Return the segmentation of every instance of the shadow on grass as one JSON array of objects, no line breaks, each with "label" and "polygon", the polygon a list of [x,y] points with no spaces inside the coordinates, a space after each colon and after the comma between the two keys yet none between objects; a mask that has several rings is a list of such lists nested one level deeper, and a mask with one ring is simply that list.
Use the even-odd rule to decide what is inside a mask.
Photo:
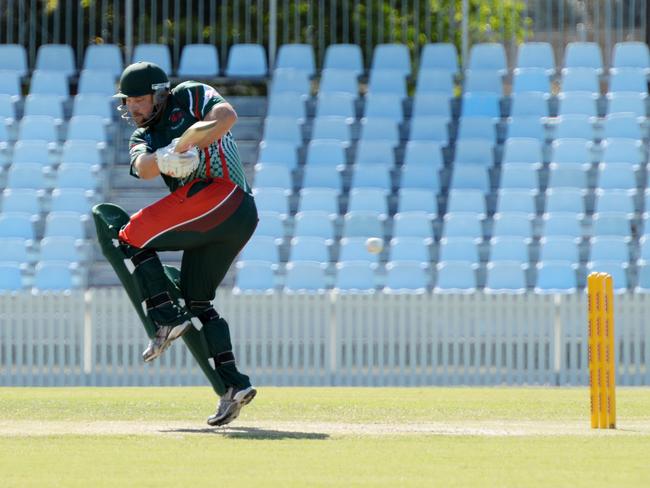
[{"label": "shadow on grass", "polygon": [[208,434],[229,438],[242,439],[276,440],[291,439],[324,440],[330,438],[329,434],[313,432],[308,432],[286,431],[256,428],[254,427],[226,427],[220,428],[199,428],[195,429],[187,428],[161,430],[161,432],[168,433]]}]

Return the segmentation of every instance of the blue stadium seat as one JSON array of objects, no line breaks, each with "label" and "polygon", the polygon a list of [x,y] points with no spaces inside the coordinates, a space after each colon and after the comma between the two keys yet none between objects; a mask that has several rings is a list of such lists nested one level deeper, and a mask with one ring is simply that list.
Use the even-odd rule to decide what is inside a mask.
[{"label": "blue stadium seat", "polygon": [[459,166],[453,169],[450,182],[450,192],[453,190],[479,190],[483,193],[488,193],[490,190],[490,180],[488,171],[485,167],[481,166],[467,165],[469,166]]},{"label": "blue stadium seat", "polygon": [[84,164],[61,164],[56,173],[56,186],[59,188],[79,188],[96,191],[99,186],[99,180],[97,175],[92,166]]},{"label": "blue stadium seat", "polygon": [[378,211],[355,211],[353,212],[347,212],[344,216],[343,233],[341,234],[345,237],[366,237],[375,236],[380,237],[384,235],[384,222],[387,216]]},{"label": "blue stadium seat", "polygon": [[535,139],[542,143],[546,140],[545,118],[537,117],[509,117],[507,121],[507,129],[508,137],[513,138],[524,138]]},{"label": "blue stadium seat", "polygon": [[71,76],[76,73],[76,67],[74,59],[74,53],[72,47],[66,44],[42,44],[38,49],[36,59],[35,70],[59,72],[65,75],[66,77]]},{"label": "blue stadium seat", "polygon": [[388,208],[387,199],[388,193],[386,190],[378,188],[352,188],[349,193],[348,212],[353,211],[378,211],[384,214],[388,214]]},{"label": "blue stadium seat", "polygon": [[79,77],[78,92],[80,94],[87,94],[102,95],[109,97],[116,93],[116,87],[115,80],[112,74],[108,72],[89,70],[82,70]]},{"label": "blue stadium seat", "polygon": [[49,190],[52,186],[52,182],[49,177],[45,175],[45,169],[42,165],[34,163],[25,163],[19,165],[15,164],[9,169],[7,177],[7,188],[18,188],[44,190]]},{"label": "blue stadium seat", "polygon": [[405,212],[400,212],[395,214],[393,221],[393,233],[394,237],[410,237],[433,238],[432,218],[429,213],[422,211],[407,211]]},{"label": "blue stadium seat", "polygon": [[605,260],[607,261],[589,261],[587,264],[587,269],[589,273],[594,272],[602,272],[610,274],[612,277],[614,293],[623,293],[627,291],[629,287],[628,276],[628,267],[627,263],[623,263],[616,261]]},{"label": "blue stadium seat", "polygon": [[427,190],[432,193],[437,193],[440,189],[440,179],[438,167],[433,165],[429,166],[412,164],[403,166],[401,172],[401,180],[400,185],[402,189],[416,189]]},{"label": "blue stadium seat", "polygon": [[225,73],[227,77],[244,78],[263,78],[268,74],[266,54],[263,46],[259,44],[244,44],[233,44],[229,50],[227,66]]},{"label": "blue stadium seat", "polygon": [[343,261],[336,264],[337,270],[334,286],[334,288],[340,291],[357,292],[373,292],[376,287],[375,267],[373,263],[361,261]]},{"label": "blue stadium seat", "polygon": [[444,217],[444,224],[442,232],[442,236],[447,237],[459,237],[482,238],[483,232],[480,214],[473,212],[461,212],[457,213],[447,213]]},{"label": "blue stadium seat", "polygon": [[484,139],[464,139],[457,142],[456,147],[456,151],[454,165],[471,164],[481,165],[487,167],[493,165],[494,155],[492,142]]},{"label": "blue stadium seat", "polygon": [[90,213],[92,202],[92,192],[83,188],[55,188],[53,191],[49,209],[54,212],[71,211],[86,213]]},{"label": "blue stadium seat", "polygon": [[507,66],[505,50],[502,43],[478,43],[471,46],[468,70],[486,70],[498,72],[501,76],[507,72]]},{"label": "blue stadium seat", "polygon": [[393,261],[413,261],[427,263],[431,263],[430,247],[433,241],[431,238],[409,237],[395,237],[390,242],[390,259]]},{"label": "blue stadium seat", "polygon": [[359,165],[380,164],[386,164],[390,165],[394,164],[394,148],[395,144],[389,140],[380,141],[376,140],[360,140],[357,146],[355,160],[355,164]]},{"label": "blue stadium seat", "polygon": [[370,117],[361,119],[361,130],[360,139],[363,141],[369,141],[373,143],[380,141],[390,141],[393,145],[397,145],[399,143],[400,137],[399,127],[397,121],[393,119],[385,117]]},{"label": "blue stadium seat", "polygon": [[242,251],[239,257],[240,261],[265,261],[273,263],[278,263],[280,260],[278,245],[280,241],[276,237],[256,234],[251,238]]},{"label": "blue stadium seat", "polygon": [[446,71],[452,74],[459,72],[458,60],[458,56],[455,45],[451,43],[428,43],[424,45],[420,54],[419,66],[420,72],[428,70],[435,70]]},{"label": "blue stadium seat", "polygon": [[609,80],[609,92],[629,92],[648,94],[648,88],[645,70],[636,68],[618,68],[616,69],[612,69]]},{"label": "blue stadium seat", "polygon": [[628,113],[633,113],[638,117],[646,117],[647,115],[646,104],[648,96],[642,93],[619,92],[617,93],[607,93],[608,107],[607,114]]},{"label": "blue stadium seat", "polygon": [[276,187],[291,190],[293,189],[291,174],[289,168],[283,165],[263,164],[257,164],[255,170],[254,187],[258,188],[269,187]]},{"label": "blue stadium seat", "polygon": [[592,140],[595,138],[594,123],[596,122],[596,118],[585,115],[572,114],[558,117],[556,120],[554,137],[558,139],[577,138]]},{"label": "blue stadium seat", "polygon": [[84,57],[83,70],[107,72],[113,76],[113,80],[119,77],[123,69],[123,61],[122,54],[119,47],[115,44],[95,44],[87,46]]},{"label": "blue stadium seat", "polygon": [[350,118],[338,116],[321,116],[313,119],[312,134],[312,139],[333,139],[343,142],[347,145],[349,145],[351,141]]},{"label": "blue stadium seat", "polygon": [[397,207],[398,212],[423,211],[433,216],[437,214],[437,207],[436,196],[434,192],[430,190],[417,188],[407,188],[402,186],[398,194]]},{"label": "blue stadium seat", "polygon": [[258,163],[282,164],[289,168],[294,168],[297,166],[298,158],[296,148],[293,143],[282,141],[265,141],[260,142],[260,148],[258,158]]},{"label": "blue stadium seat", "polygon": [[78,239],[87,239],[85,225],[88,218],[87,216],[78,212],[50,212],[46,219],[44,237],[72,237]]},{"label": "blue stadium seat", "polygon": [[551,44],[547,42],[524,42],[518,46],[516,67],[520,69],[523,68],[536,68],[545,70],[548,75],[554,74],[556,68],[553,50]]},{"label": "blue stadium seat", "polygon": [[457,189],[451,188],[448,193],[447,206],[447,213],[470,212],[483,216],[486,214],[486,209],[485,194],[482,190],[468,189]]},{"label": "blue stadium seat", "polygon": [[602,73],[603,67],[603,59],[601,50],[599,44],[592,42],[569,42],[565,49],[564,68],[590,68],[596,70],[599,74]]},{"label": "blue stadium seat", "polygon": [[23,140],[43,140],[49,143],[58,143],[59,139],[57,122],[53,117],[45,115],[30,115],[22,118],[19,124],[18,131],[18,139]]},{"label": "blue stadium seat", "polygon": [[550,78],[545,69],[537,68],[530,68],[522,69],[516,68],[513,73],[513,79],[512,92],[515,94],[530,92],[538,92],[546,95],[550,95],[551,87]]},{"label": "blue stadium seat", "polygon": [[532,225],[533,221],[530,213],[515,211],[507,211],[494,214],[493,220],[494,224],[492,230],[492,238],[510,237],[530,238],[533,234],[533,230]]},{"label": "blue stadium seat", "polygon": [[527,263],[529,260],[529,247],[530,239],[517,236],[499,236],[491,238],[490,242],[490,261],[516,261],[522,263]]},{"label": "blue stadium seat", "polygon": [[643,260],[638,263],[637,271],[638,275],[638,280],[637,285],[634,289],[635,293],[650,293],[650,264],[645,260]]},{"label": "blue stadium seat", "polygon": [[531,189],[526,190],[512,189],[499,189],[497,192],[497,199],[496,208],[497,212],[523,212],[529,214],[536,214],[535,200],[536,190]]},{"label": "blue stadium seat", "polygon": [[305,44],[294,43],[290,44],[285,44],[281,45],[278,51],[275,66],[275,70],[288,68],[303,72],[310,76],[315,75],[315,66],[314,51],[311,44]]},{"label": "blue stadium seat", "polygon": [[23,280],[22,271],[19,263],[0,263],[0,291],[5,292],[20,291],[26,286]]},{"label": "blue stadium seat", "polygon": [[459,124],[457,138],[457,143],[462,140],[469,139],[482,139],[487,140],[490,144],[494,144],[496,141],[497,128],[496,124],[498,120],[497,118],[481,116],[461,117],[459,120]]},{"label": "blue stadium seat", "polygon": [[501,96],[503,92],[503,83],[502,76],[499,72],[490,70],[473,70],[467,69],[465,73],[464,93],[481,92],[492,93]]},{"label": "blue stadium seat", "polygon": [[330,212],[324,211],[300,211],[295,216],[295,221],[294,236],[319,236],[328,239],[334,239],[334,217]]},{"label": "blue stadium seat", "polygon": [[325,56],[323,64],[323,70],[332,69],[350,71],[354,73],[358,76],[364,71],[364,67],[361,46],[354,44],[330,44],[325,51]]},{"label": "blue stadium seat", "polygon": [[639,259],[643,261],[646,265],[650,258],[650,234],[645,234],[640,237],[639,242]]},{"label": "blue stadium seat", "polygon": [[133,52],[132,63],[139,62],[152,62],[156,64],[168,74],[172,74],[172,63],[170,51],[167,45],[151,43],[145,43],[136,45]]},{"label": "blue stadium seat", "polygon": [[379,260],[379,254],[373,254],[368,252],[366,245],[367,237],[345,237],[341,239],[340,243],[338,260],[342,262],[356,261],[360,262],[377,263]]},{"label": "blue stadium seat", "polygon": [[10,263],[25,264],[30,262],[34,259],[30,254],[30,250],[32,242],[19,237],[2,237],[0,240],[0,264],[6,264]]},{"label": "blue stadium seat", "polygon": [[597,180],[598,182],[597,187],[603,189],[610,190],[608,189],[628,190],[636,188],[637,184],[637,178],[635,172],[636,166],[632,164],[618,163],[620,164],[599,164]]},{"label": "blue stadium seat", "polygon": [[643,145],[641,141],[637,139],[625,138],[610,138],[603,141],[601,145],[603,149],[601,161],[605,163],[621,163],[644,164],[646,159],[643,149]]},{"label": "blue stadium seat", "polygon": [[600,91],[598,75],[595,70],[588,68],[564,68],[561,81],[561,92],[565,93],[570,92],[586,92],[598,95]]},{"label": "blue stadium seat", "polygon": [[9,96],[8,100],[13,103],[20,100],[22,97],[22,90],[19,72],[9,71],[0,71],[3,74],[0,78],[0,94]]},{"label": "blue stadium seat", "polygon": [[371,67],[371,71],[380,70],[385,70],[394,71],[405,77],[411,74],[411,69],[410,56],[408,48],[405,44],[380,44],[376,45],[374,49]]},{"label": "blue stadium seat", "polygon": [[436,142],[420,141],[408,141],[405,147],[403,162],[404,165],[430,165],[439,168],[443,166],[443,158],[441,145]]},{"label": "blue stadium seat", "polygon": [[25,47],[20,44],[2,44],[0,47],[0,70],[7,72],[15,72],[20,77],[27,75],[28,70],[27,55]]},{"label": "blue stadium seat", "polygon": [[345,147],[341,141],[325,140],[311,140],[307,148],[306,165],[322,165],[330,167],[334,169],[338,166],[342,166],[346,164]]},{"label": "blue stadium seat", "polygon": [[545,212],[549,213],[566,212],[580,214],[585,212],[585,204],[584,202],[585,190],[578,188],[557,188],[553,187],[548,189],[545,196],[546,200]]},{"label": "blue stadium seat", "polygon": [[70,263],[79,263],[86,260],[80,241],[72,237],[48,237],[41,240],[40,245],[40,251],[38,257],[40,261],[58,261]]},{"label": "blue stadium seat", "polygon": [[569,212],[559,212],[555,213],[546,213],[543,217],[543,225],[542,236],[548,237],[553,236],[562,236],[572,238],[581,238],[583,234],[582,221],[582,214]]},{"label": "blue stadium seat", "polygon": [[580,114],[595,117],[598,115],[597,110],[597,95],[586,92],[562,92],[558,95],[559,105],[558,115],[560,116],[572,114]]},{"label": "blue stadium seat", "polygon": [[383,93],[368,93],[365,98],[365,104],[364,117],[385,117],[394,119],[396,121],[401,121],[403,116],[402,101],[399,97]]},{"label": "blue stadium seat", "polygon": [[602,121],[602,139],[613,138],[625,138],[640,139],[644,138],[645,129],[642,129],[641,124],[645,119],[638,117],[633,113],[616,113],[607,115]]},{"label": "blue stadium seat", "polygon": [[571,138],[557,139],[552,143],[552,149],[551,162],[566,165],[574,164],[575,165],[586,165],[591,163],[594,159],[591,153],[591,148],[593,144],[587,139]]},{"label": "blue stadium seat", "polygon": [[539,262],[560,261],[564,261],[573,264],[578,264],[580,260],[579,240],[575,238],[566,236],[556,236],[550,235],[544,237],[540,240],[539,257]]},{"label": "blue stadium seat", "polygon": [[116,112],[115,108],[111,101],[112,99],[104,95],[90,94],[81,94],[74,97],[72,116],[99,116],[107,123],[111,122]]},{"label": "blue stadium seat", "polygon": [[317,188],[304,186],[300,191],[300,204],[298,208],[302,211],[309,210],[318,210],[332,214],[338,214],[339,210],[338,196],[339,194],[338,190],[331,188]]},{"label": "blue stadium seat", "polygon": [[298,147],[302,145],[303,140],[300,126],[297,119],[293,117],[284,117],[270,116],[265,119],[264,124],[264,141],[284,141],[290,143],[295,147]]},{"label": "blue stadium seat", "polygon": [[67,140],[91,140],[97,142],[107,142],[106,126],[104,121],[101,117],[88,115],[86,116],[73,116],[68,123]]},{"label": "blue stadium seat", "polygon": [[537,280],[535,288],[535,293],[550,294],[570,294],[575,293],[577,289],[576,270],[576,266],[574,262],[559,260],[546,260],[538,263],[537,268]]},{"label": "blue stadium seat", "polygon": [[332,93],[341,92],[348,93],[356,97],[359,92],[358,74],[356,71],[352,71],[337,69],[322,69],[319,87],[319,93]]},{"label": "blue stadium seat", "polygon": [[21,238],[25,240],[33,240],[35,236],[33,225],[35,221],[32,215],[24,213],[3,212],[0,216],[0,238],[5,238],[9,237],[14,238]]},{"label": "blue stadium seat", "polygon": [[502,293],[515,294],[524,293],[527,287],[526,278],[526,265],[517,261],[491,261],[487,263],[486,272],[486,280],[485,293]]},{"label": "blue stadium seat", "polygon": [[327,286],[325,271],[326,264],[314,261],[289,261],[286,266],[285,286],[284,290],[290,292],[300,292],[315,293],[324,292]]},{"label": "blue stadium seat", "polygon": [[384,291],[390,293],[425,293],[429,287],[429,276],[427,263],[416,261],[399,261],[391,260],[386,265],[386,278]]},{"label": "blue stadium seat", "polygon": [[273,73],[270,88],[270,97],[280,93],[290,92],[299,93],[303,96],[309,96],[311,93],[311,81],[307,72],[286,68],[275,69]]},{"label": "blue stadium seat", "polygon": [[583,189],[587,189],[588,177],[589,170],[586,166],[551,163],[549,172],[548,183],[547,185],[549,189],[566,188]]},{"label": "blue stadium seat", "polygon": [[286,215],[279,212],[259,210],[259,221],[255,232],[255,236],[268,236],[281,239],[285,234],[284,224],[286,217]]},{"label": "blue stadium seat", "polygon": [[296,92],[284,92],[282,93],[276,93],[270,96],[267,113],[267,117],[285,117],[294,118],[297,123],[303,123],[306,117],[305,97],[304,94]]},{"label": "blue stadium seat", "polygon": [[644,42],[627,41],[629,42],[619,42],[614,46],[613,55],[612,68],[633,68],[642,69],[649,73],[650,71],[650,55],[647,44]]},{"label": "blue stadium seat", "polygon": [[366,164],[361,166],[357,165],[351,170],[350,186],[360,188],[380,188],[388,192],[392,191],[391,164]]},{"label": "blue stadium seat", "polygon": [[434,292],[439,293],[466,293],[468,294],[476,292],[476,264],[470,262],[458,261],[440,261],[437,266],[437,278]]},{"label": "blue stadium seat", "polygon": [[239,261],[236,265],[237,271],[234,292],[268,292],[274,289],[276,285],[275,276],[275,267],[272,262],[264,261]]},{"label": "blue stadium seat", "polygon": [[594,236],[625,236],[630,235],[631,229],[630,224],[630,218],[629,214],[617,212],[598,212],[593,215],[591,234]]},{"label": "blue stadium seat", "polygon": [[478,239],[471,237],[443,237],[440,241],[438,260],[440,262],[460,261],[475,264],[479,263],[480,259],[478,245],[480,241]]},{"label": "blue stadium seat", "polygon": [[340,191],[342,184],[340,174],[336,168],[332,168],[328,166],[310,166],[308,165],[304,167],[302,186],[305,187],[317,189],[328,189],[336,191]]},{"label": "blue stadium seat", "polygon": [[62,99],[56,95],[28,95],[25,99],[24,116],[49,116],[60,121],[64,118]]},{"label": "blue stadium seat", "polygon": [[509,137],[505,142],[504,147],[503,164],[511,163],[534,164],[538,164],[542,162],[542,145],[539,139],[534,138],[514,137]]},{"label": "blue stadium seat", "polygon": [[409,139],[412,141],[433,142],[447,145],[449,137],[448,131],[449,129],[449,121],[446,117],[426,116],[421,116],[419,117],[412,117],[410,121]]},{"label": "blue stadium seat", "polygon": [[412,118],[423,117],[440,117],[450,119],[452,114],[451,109],[451,98],[448,94],[438,93],[417,93],[417,91],[413,99],[412,114]]},{"label": "blue stadium seat", "polygon": [[350,93],[338,92],[332,93],[319,93],[317,100],[316,117],[333,116],[345,117],[353,120],[356,116],[356,111],[355,104],[356,96]]},{"label": "blue stadium seat", "polygon": [[400,71],[388,70],[378,70],[374,69],[371,70],[367,89],[369,94],[386,94],[401,99],[407,95],[405,78],[402,77]]},{"label": "blue stadium seat", "polygon": [[322,237],[310,236],[300,236],[292,238],[289,253],[289,257],[291,261],[315,261],[324,263],[328,263],[330,260],[329,247],[330,242],[326,239]]},{"label": "blue stadium seat", "polygon": [[43,166],[48,166],[53,162],[50,157],[48,146],[48,142],[41,140],[18,140],[14,146],[14,151],[12,159],[14,164],[37,163]]},{"label": "blue stadium seat", "polygon": [[421,66],[419,72],[417,79],[416,86],[416,93],[443,93],[449,96],[453,96],[454,88],[453,72],[443,70],[423,69]]},{"label": "blue stadium seat", "polygon": [[42,212],[41,199],[43,196],[43,192],[35,189],[27,188],[8,188],[3,191],[2,198],[2,212],[12,212],[27,213],[31,215],[37,215]]},{"label": "blue stadium seat", "polygon": [[461,109],[461,117],[486,117],[497,118],[501,116],[500,103],[500,96],[494,93],[488,93],[470,92],[464,94],[462,98]]},{"label": "blue stadium seat", "polygon": [[289,213],[288,198],[290,191],[284,188],[254,188],[253,193],[258,210],[277,212],[283,215],[287,215]]},{"label": "blue stadium seat", "polygon": [[505,189],[537,189],[539,185],[538,175],[539,165],[535,164],[506,163],[501,166],[500,188]]},{"label": "blue stadium seat", "polygon": [[510,116],[515,117],[547,117],[549,114],[549,108],[548,104],[549,98],[547,94],[539,92],[522,92],[520,93],[513,93],[511,96],[511,101]]},{"label": "blue stadium seat", "polygon": [[629,244],[630,238],[621,236],[597,236],[591,239],[589,259],[591,261],[617,261],[626,263],[629,262],[630,257],[629,252]]},{"label": "blue stadium seat", "polygon": [[634,198],[637,190],[601,189],[596,190],[596,197],[594,205],[594,212],[610,212],[632,214],[635,212]]}]

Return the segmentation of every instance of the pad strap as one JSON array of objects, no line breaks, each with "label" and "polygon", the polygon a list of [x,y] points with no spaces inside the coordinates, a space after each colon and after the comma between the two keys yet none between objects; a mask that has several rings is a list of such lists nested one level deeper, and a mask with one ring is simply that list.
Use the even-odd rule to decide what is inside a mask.
[{"label": "pad strap", "polygon": [[206,324],[211,321],[219,318],[219,315],[214,308],[210,307],[210,308],[204,310],[199,313],[195,314],[198,319],[204,324]]},{"label": "pad strap", "polygon": [[125,266],[132,275],[136,269],[141,265],[149,260],[157,258],[157,253],[152,249],[142,249],[134,255],[132,257],[124,259]]},{"label": "pad strap", "polygon": [[216,356],[212,358],[208,358],[209,362],[214,369],[219,366],[235,362],[235,357],[232,351],[226,351],[216,355]]},{"label": "pad strap", "polygon": [[172,302],[171,297],[167,291],[165,291],[145,300],[145,305],[146,303],[147,311],[167,304]]}]

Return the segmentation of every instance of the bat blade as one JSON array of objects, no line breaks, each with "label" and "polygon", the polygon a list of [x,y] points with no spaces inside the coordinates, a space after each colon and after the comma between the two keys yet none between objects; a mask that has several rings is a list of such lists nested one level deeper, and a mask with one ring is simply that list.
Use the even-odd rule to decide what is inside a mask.
[{"label": "bat blade", "polygon": [[216,120],[209,120],[207,121],[198,121],[188,128],[181,136],[176,145],[175,152],[183,152],[189,149],[191,146],[198,145],[209,135],[210,130],[216,126],[217,122]]}]

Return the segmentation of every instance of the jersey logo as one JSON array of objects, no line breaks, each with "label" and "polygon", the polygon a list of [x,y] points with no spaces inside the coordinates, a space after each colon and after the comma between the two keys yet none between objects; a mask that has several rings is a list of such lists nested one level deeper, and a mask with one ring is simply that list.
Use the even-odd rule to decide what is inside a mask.
[{"label": "jersey logo", "polygon": [[182,110],[179,108],[174,108],[170,114],[169,117],[169,121],[171,125],[171,129],[174,130],[179,128],[182,124],[184,120],[184,116]]}]

